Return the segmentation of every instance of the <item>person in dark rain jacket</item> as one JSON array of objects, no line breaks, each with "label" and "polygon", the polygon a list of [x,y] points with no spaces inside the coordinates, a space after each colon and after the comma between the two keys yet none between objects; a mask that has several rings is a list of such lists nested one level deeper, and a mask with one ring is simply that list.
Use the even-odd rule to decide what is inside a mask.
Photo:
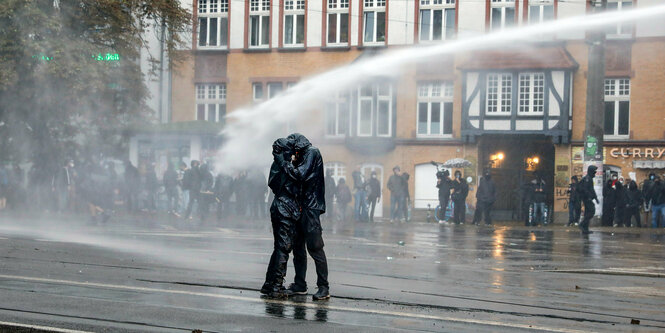
[{"label": "person in dark rain jacket", "polygon": [[318,291],[313,296],[314,300],[326,299],[330,297],[329,291],[327,258],[323,249],[324,245],[320,217],[326,210],[323,160],[320,151],[312,145],[306,137],[299,133],[295,133],[286,138],[294,141],[294,148],[295,152],[292,162],[285,159],[284,155],[277,155],[280,164],[285,172],[301,186],[300,204],[302,208],[302,215],[297,225],[294,241],[294,252],[295,282],[286,290],[289,295],[306,293],[307,288],[305,279],[307,262],[306,253],[308,252],[315,262]]},{"label": "person in dark rain jacket", "polygon": [[615,217],[616,203],[617,195],[616,194],[617,190],[618,178],[617,174],[612,174],[611,179],[607,180],[603,188],[603,198],[602,213],[601,224],[604,226],[612,226]]},{"label": "person in dark rain jacket", "polygon": [[287,175],[281,167],[279,155],[286,155],[281,159],[289,159],[293,152],[293,142],[281,137],[273,143],[273,151],[274,161],[270,169],[268,184],[274,195],[270,209],[270,213],[274,239],[274,246],[266,274],[266,279],[260,292],[271,298],[286,298],[287,295],[283,285],[287,267],[288,258],[293,246],[293,241],[296,225],[301,213],[301,208],[299,204],[299,186],[295,180]]},{"label": "person in dark rain jacket", "polygon": [[577,176],[571,177],[571,182],[568,189],[569,201],[568,207],[569,209],[569,221],[566,226],[570,226],[576,223],[579,223],[581,212],[581,203],[579,195],[578,190],[579,181]]},{"label": "person in dark rain jacket", "polygon": [[578,226],[584,235],[592,233],[589,229],[590,220],[592,219],[595,214],[595,206],[593,201],[599,202],[594,187],[593,180],[596,174],[598,168],[591,164],[587,169],[587,174],[583,177],[578,186],[578,192],[580,199],[584,205],[584,217],[582,221]]},{"label": "person in dark rain jacket", "polygon": [[453,193],[451,194],[451,198],[453,202],[454,208],[453,216],[453,220],[455,224],[460,224],[465,222],[466,210],[466,200],[468,193],[469,188],[467,183],[465,179],[461,176],[461,173],[458,169],[454,174],[454,180],[450,183],[452,183]]},{"label": "person in dark rain jacket", "polygon": [[473,223],[478,225],[483,215],[486,226],[492,224],[491,217],[491,212],[492,206],[496,200],[496,190],[495,185],[491,178],[491,173],[489,169],[484,171],[484,176],[480,180],[476,194],[477,204],[476,210],[474,216]]},{"label": "person in dark rain jacket", "polygon": [[633,180],[631,180],[625,193],[626,196],[625,201],[625,207],[623,223],[626,227],[632,227],[632,219],[634,216],[636,223],[636,227],[641,227],[640,207],[643,203],[644,199],[642,193],[638,188],[637,183]]}]

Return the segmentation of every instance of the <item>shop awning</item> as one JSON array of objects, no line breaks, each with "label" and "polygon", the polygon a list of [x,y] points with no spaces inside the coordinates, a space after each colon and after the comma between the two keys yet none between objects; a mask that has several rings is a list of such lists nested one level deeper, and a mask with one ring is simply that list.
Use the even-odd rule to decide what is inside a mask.
[{"label": "shop awning", "polygon": [[468,60],[460,64],[459,68],[463,70],[509,70],[532,69],[576,69],[578,64],[567,51],[563,46],[543,46],[541,47],[527,47],[518,49],[512,48],[505,50],[493,50],[474,52]]},{"label": "shop awning", "polygon": [[637,169],[665,169],[665,161],[641,160],[635,160],[637,161],[633,161],[633,167]]}]

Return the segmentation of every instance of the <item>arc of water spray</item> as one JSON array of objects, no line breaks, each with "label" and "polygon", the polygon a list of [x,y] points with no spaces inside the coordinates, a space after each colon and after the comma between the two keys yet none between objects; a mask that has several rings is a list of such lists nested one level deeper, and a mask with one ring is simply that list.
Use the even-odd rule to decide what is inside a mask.
[{"label": "arc of water spray", "polygon": [[434,57],[459,52],[490,49],[500,47],[504,49],[509,48],[526,47],[515,42],[526,41],[537,36],[578,30],[583,31],[603,26],[665,15],[665,4],[623,11],[609,12],[561,19],[539,24],[513,28],[466,38],[421,46],[414,46],[389,51],[369,59],[361,60],[306,79],[271,99],[257,105],[237,110],[227,115],[228,124],[222,134],[225,140],[216,157],[215,165],[218,172],[231,172],[251,167],[268,165],[271,159],[271,144],[285,123],[294,119],[305,112],[310,111],[324,99],[330,97],[332,93],[361,83],[372,77],[396,77],[406,65],[428,61]]}]

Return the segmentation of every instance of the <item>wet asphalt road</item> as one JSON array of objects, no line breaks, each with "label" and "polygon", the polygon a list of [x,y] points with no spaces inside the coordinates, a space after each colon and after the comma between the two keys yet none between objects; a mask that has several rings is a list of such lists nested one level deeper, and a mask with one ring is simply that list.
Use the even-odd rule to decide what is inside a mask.
[{"label": "wet asphalt road", "polygon": [[[105,226],[87,224],[73,219],[14,218],[5,215],[0,219],[0,332],[15,324],[83,331],[108,332],[179,332],[197,329],[210,332],[372,332],[409,331],[442,332],[552,331],[556,332],[665,331],[665,230],[599,228],[586,239],[576,229],[559,226],[528,228],[512,223],[485,226],[414,223],[325,223],[324,237],[329,263],[332,300],[314,303],[310,295],[316,291],[313,261],[309,260],[309,295],[286,301],[264,300],[259,294],[273,242],[268,221],[234,221],[199,228],[163,217],[110,222]],[[290,265],[287,280],[292,280],[293,271]],[[631,325],[631,319],[640,320],[640,325]]]}]

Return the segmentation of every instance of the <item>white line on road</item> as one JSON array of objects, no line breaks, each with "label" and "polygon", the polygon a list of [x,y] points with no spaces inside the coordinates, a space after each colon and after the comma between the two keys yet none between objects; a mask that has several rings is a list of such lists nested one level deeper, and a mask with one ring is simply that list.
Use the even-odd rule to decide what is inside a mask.
[{"label": "white line on road", "polygon": [[0,321],[0,325],[15,327],[27,328],[33,330],[39,330],[51,332],[68,333],[92,333],[94,332],[75,330],[65,329],[54,327],[34,325]]},{"label": "white line on road", "polygon": [[146,292],[152,292],[207,297],[258,303],[263,303],[267,302],[288,305],[295,305],[315,309],[319,309],[323,308],[329,310],[364,313],[400,317],[436,320],[469,324],[514,328],[529,330],[535,330],[565,333],[576,333],[591,332],[587,330],[579,330],[532,325],[465,318],[458,318],[442,316],[391,311],[375,309],[367,309],[339,306],[333,306],[325,304],[303,303],[294,303],[289,301],[271,300],[258,298],[208,293],[179,290],[171,290],[155,288],[121,285],[53,279],[22,276],[4,275],[0,275],[2,279],[18,280],[57,284],[62,284],[78,286],[128,290]]}]

